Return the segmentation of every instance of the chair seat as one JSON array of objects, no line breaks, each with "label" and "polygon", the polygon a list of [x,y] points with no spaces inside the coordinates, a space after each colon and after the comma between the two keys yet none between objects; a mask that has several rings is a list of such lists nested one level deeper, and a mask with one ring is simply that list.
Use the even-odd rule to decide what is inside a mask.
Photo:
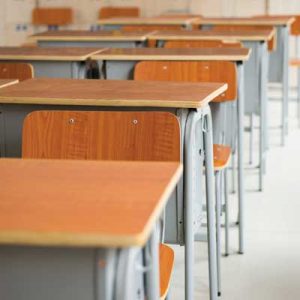
[{"label": "chair seat", "polygon": [[214,167],[215,171],[217,170],[221,170],[227,167],[229,164],[231,156],[231,147],[223,145],[215,144],[213,145],[214,163]]},{"label": "chair seat", "polygon": [[292,59],[290,59],[289,63],[291,66],[300,67],[300,59],[296,58]]},{"label": "chair seat", "polygon": [[160,266],[160,299],[165,299],[167,295],[169,289],[170,281],[174,263],[174,253],[173,249],[168,246],[164,244],[160,244],[159,254]]}]

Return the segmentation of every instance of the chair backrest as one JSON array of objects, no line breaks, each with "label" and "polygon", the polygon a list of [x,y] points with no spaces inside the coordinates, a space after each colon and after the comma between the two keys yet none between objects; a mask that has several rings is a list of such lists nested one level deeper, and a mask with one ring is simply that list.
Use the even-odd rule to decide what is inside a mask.
[{"label": "chair backrest", "polygon": [[[217,31],[221,30],[228,31],[241,31],[245,30],[247,31],[266,30],[271,30],[275,27],[271,26],[268,26],[252,25],[215,25],[217,26],[213,26],[212,30],[217,30]],[[271,40],[268,41],[268,49],[270,52],[276,50],[277,38],[276,31],[275,33]]]},{"label": "chair backrest", "polygon": [[33,68],[31,64],[23,63],[0,63],[0,78],[3,79],[19,79],[19,81],[24,81],[22,80],[30,79],[34,77],[34,72]]},{"label": "chair backrest", "polygon": [[290,29],[291,34],[296,36],[299,35],[300,35],[300,15],[296,15],[294,16],[295,20],[291,26],[291,31]]},{"label": "chair backrest", "polygon": [[200,82],[217,82],[228,83],[228,90],[214,100],[215,102],[232,101],[237,99],[237,71],[236,66],[233,62],[225,61],[203,61],[199,62],[169,61],[145,61],[137,64],[134,71],[134,79],[137,80],[171,81]]},{"label": "chair backrest", "polygon": [[35,8],[32,13],[32,21],[33,25],[46,25],[51,26],[67,25],[72,24],[73,20],[73,12],[71,8],[57,7],[45,8]]},{"label": "chair backrest", "polygon": [[99,12],[99,18],[101,19],[105,18],[120,17],[139,17],[140,15],[140,9],[137,7],[118,7],[109,6],[105,7],[102,7]]},{"label": "chair backrest", "polygon": [[180,161],[180,132],[179,123],[175,115],[165,112],[129,112],[69,111],[37,111],[28,115],[25,119],[23,127],[22,150],[22,157],[27,158],[68,159],[111,160],[168,161]]},{"label": "chair backrest", "polygon": [[225,42],[221,40],[198,40],[200,41],[192,40],[176,40],[172,41],[167,41],[164,46],[164,48],[217,48],[240,48],[242,47],[242,43],[238,42]]}]

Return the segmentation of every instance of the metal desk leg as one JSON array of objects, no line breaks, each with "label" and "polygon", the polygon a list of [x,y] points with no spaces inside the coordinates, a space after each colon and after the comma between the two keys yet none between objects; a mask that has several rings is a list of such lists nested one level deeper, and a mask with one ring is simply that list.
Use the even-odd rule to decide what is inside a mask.
[{"label": "metal desk leg", "polygon": [[260,132],[259,137],[260,135],[259,158],[259,191],[263,191],[263,179],[265,171],[266,159],[266,151],[267,147],[266,143],[267,137],[267,102],[268,102],[266,89],[267,85],[267,44],[262,42],[260,49],[260,107]]},{"label": "metal desk leg", "polygon": [[228,179],[227,168],[225,168],[224,173],[224,189],[225,207],[225,256],[228,256],[229,254],[229,219],[230,221],[229,212],[229,205],[228,200],[229,202],[228,195]]},{"label": "metal desk leg", "polygon": [[217,250],[217,276],[218,292],[218,296],[221,296],[221,216],[222,196],[222,183],[221,185],[222,175],[223,175],[221,171],[216,171],[215,174],[215,184],[216,204],[216,230]]},{"label": "metal desk leg", "polygon": [[159,271],[159,241],[160,237],[159,230],[159,226],[156,224],[148,244],[146,247],[146,253],[145,257],[146,265],[149,268],[146,272],[146,287],[147,299],[152,300],[156,300],[160,298],[160,291],[159,280],[160,276]]},{"label": "metal desk leg", "polygon": [[[144,283],[144,273],[148,271],[147,265],[148,261],[144,261],[142,253],[144,253],[142,249],[138,247],[134,248],[126,248],[118,250],[118,259],[116,263],[115,262],[116,274],[114,281],[115,286],[114,289],[114,295],[113,300],[122,300],[145,299],[144,292],[145,283],[148,288],[149,286],[149,282],[147,277]],[[150,261],[150,270],[152,266]],[[100,298],[96,300],[102,300],[101,296]],[[155,280],[159,280],[158,276]],[[144,267],[146,263],[146,270]],[[158,298],[154,298],[159,300],[159,295]],[[147,245],[149,247],[149,241]]]},{"label": "metal desk leg", "polygon": [[194,153],[193,148],[195,143],[195,139],[196,125],[202,116],[201,112],[195,110],[189,112],[187,119],[185,130],[184,152],[185,162],[185,176],[184,174],[185,186],[184,196],[185,202],[184,220],[185,228],[185,300],[194,300],[194,274],[193,270],[194,266],[194,247],[193,208],[193,204],[195,197],[194,189],[195,191],[193,176],[194,178],[195,168],[200,167],[194,164]]},{"label": "metal desk leg", "polygon": [[85,63],[76,62],[72,62],[71,64],[71,68],[72,78],[75,79],[85,79]]},{"label": "metal desk leg", "polygon": [[289,102],[288,104],[289,98],[289,46],[289,31],[288,33],[289,28],[284,26],[283,31],[284,44],[283,49],[283,77],[282,81],[283,99],[282,120],[282,144],[284,147],[285,143],[285,135],[287,135],[288,131],[288,108]]},{"label": "metal desk leg", "polygon": [[208,106],[203,113],[205,113],[203,120],[204,143],[205,149],[205,165],[206,183],[207,205],[207,218],[208,240],[209,269],[210,296],[210,300],[214,300],[217,299],[217,271],[216,238],[216,230],[215,209],[216,201],[215,203],[214,177],[213,154],[213,146],[212,123],[212,119],[210,109]]},{"label": "metal desk leg", "polygon": [[117,249],[97,249],[95,255],[95,299],[99,300],[105,299],[110,300],[114,299],[115,288],[114,284],[116,273],[115,275],[116,267],[115,269],[117,258]]},{"label": "metal desk leg", "polygon": [[243,179],[244,181],[243,158],[243,145],[244,139],[243,141],[244,125],[244,75],[243,77],[244,69],[243,64],[239,63],[238,66],[239,77],[240,79],[238,87],[238,101],[237,105],[238,115],[238,148],[237,146],[238,154],[238,190],[239,212],[239,253],[242,254],[244,253],[244,184]]}]

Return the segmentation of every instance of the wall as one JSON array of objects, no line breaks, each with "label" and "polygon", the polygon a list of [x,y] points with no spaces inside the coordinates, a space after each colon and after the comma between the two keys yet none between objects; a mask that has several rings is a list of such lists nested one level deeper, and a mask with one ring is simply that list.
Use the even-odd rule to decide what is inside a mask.
[{"label": "wall", "polygon": [[[106,5],[129,5],[140,6],[143,16],[151,16],[170,11],[177,11],[197,13],[207,16],[247,16],[257,14],[263,14],[265,11],[265,0],[0,0],[1,4],[0,17],[0,45],[17,45],[23,43],[26,36],[34,32],[34,28],[30,25],[31,13],[32,9],[38,2],[40,6],[69,6],[73,8],[75,17],[75,24],[71,27],[81,29],[89,28],[94,24],[97,19],[99,8]],[[300,0],[270,0],[270,13],[291,13],[300,12]]]}]

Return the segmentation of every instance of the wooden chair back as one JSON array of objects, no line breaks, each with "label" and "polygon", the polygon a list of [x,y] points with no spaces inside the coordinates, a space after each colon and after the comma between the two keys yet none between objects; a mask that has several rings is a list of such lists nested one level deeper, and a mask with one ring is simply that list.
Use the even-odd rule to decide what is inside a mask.
[{"label": "wooden chair back", "polygon": [[[217,30],[217,31],[221,30],[230,31],[238,31],[249,30],[247,31],[271,30],[275,27],[271,26],[267,26],[253,25],[215,25],[217,26],[213,26],[213,30]],[[271,52],[276,50],[277,38],[276,32],[270,41],[268,41],[268,50]]]},{"label": "wooden chair back", "polygon": [[291,34],[296,36],[300,35],[300,15],[296,15],[294,16],[295,20],[291,26],[290,33],[291,31]]},{"label": "wooden chair back", "polygon": [[200,82],[220,82],[229,84],[226,92],[216,98],[214,102],[234,101],[237,97],[237,71],[236,66],[233,62],[225,61],[203,61],[199,62],[169,61],[144,61],[137,64],[134,71],[134,79],[137,80],[171,81]]},{"label": "wooden chair back", "polygon": [[34,72],[33,67],[31,64],[25,63],[0,63],[0,78],[3,79],[17,79],[20,81],[33,78],[34,76]]},{"label": "wooden chair back", "polygon": [[22,156],[26,158],[65,159],[102,160],[127,160],[150,161],[180,161],[180,132],[179,123],[175,115],[165,112],[118,112],[80,111],[37,111],[28,115],[25,119],[23,127]]},{"label": "wooden chair back", "polygon": [[173,41],[167,41],[164,46],[164,48],[240,48],[242,47],[242,43],[238,42],[225,42],[221,40],[198,40],[200,41],[192,40],[175,40]]},{"label": "wooden chair back", "polygon": [[118,17],[139,17],[140,15],[140,9],[137,7],[119,7],[105,6],[107,7],[102,7],[99,12],[99,17],[100,19]]},{"label": "wooden chair back", "polygon": [[63,7],[50,7],[48,8],[35,8],[32,13],[32,21],[33,25],[39,25],[58,26],[67,25],[72,24],[73,20],[73,12],[71,8]]}]

